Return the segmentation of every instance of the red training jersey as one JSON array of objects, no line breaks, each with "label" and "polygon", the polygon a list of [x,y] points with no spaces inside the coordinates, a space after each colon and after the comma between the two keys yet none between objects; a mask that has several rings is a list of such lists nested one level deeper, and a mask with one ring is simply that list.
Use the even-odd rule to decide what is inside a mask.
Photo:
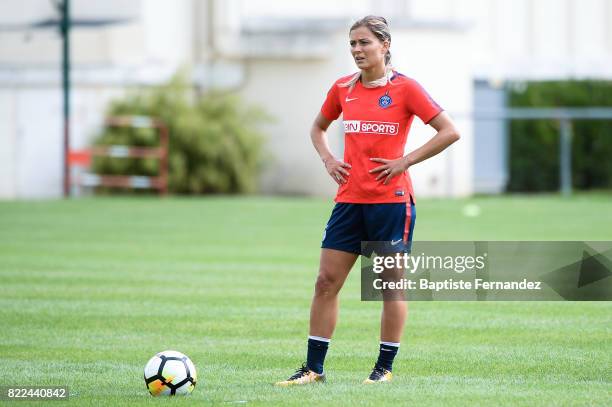
[{"label": "red training jersey", "polygon": [[342,77],[333,84],[321,109],[321,113],[330,121],[336,120],[342,112],[345,138],[344,161],[352,166],[346,183],[340,186],[334,201],[346,203],[385,203],[408,202],[413,194],[412,184],[408,172],[394,177],[390,180],[388,185],[383,184],[384,178],[376,182],[376,177],[381,173],[369,173],[370,170],[384,164],[369,160],[372,158],[396,159],[404,156],[406,140],[415,114],[426,124],[443,110],[416,81],[394,71],[391,82],[383,87],[365,88],[359,80],[349,94],[349,87],[339,87],[353,76]]}]

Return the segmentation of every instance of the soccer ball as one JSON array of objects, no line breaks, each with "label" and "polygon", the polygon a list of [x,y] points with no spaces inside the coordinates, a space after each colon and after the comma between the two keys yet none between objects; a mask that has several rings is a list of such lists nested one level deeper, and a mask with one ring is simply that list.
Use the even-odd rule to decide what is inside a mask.
[{"label": "soccer ball", "polygon": [[168,395],[166,396],[181,395],[187,395],[191,393],[196,385],[197,375],[195,367],[191,360],[185,355],[177,351],[167,350],[157,354],[149,360],[144,369],[144,379],[148,390],[153,396]]}]

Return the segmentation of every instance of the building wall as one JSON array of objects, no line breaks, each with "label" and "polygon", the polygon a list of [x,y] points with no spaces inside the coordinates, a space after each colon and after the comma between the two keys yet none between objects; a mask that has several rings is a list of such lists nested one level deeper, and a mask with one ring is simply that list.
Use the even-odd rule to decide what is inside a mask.
[{"label": "building wall", "polygon": [[[473,124],[468,116],[472,108],[474,78],[496,84],[507,79],[612,78],[612,2],[605,0],[382,0],[286,2],[271,0],[108,0],[101,2],[72,0],[74,17],[79,20],[117,20],[121,23],[95,28],[75,28],[72,33],[73,77],[73,145],[77,147],[89,143],[102,122],[106,103],[130,87],[164,81],[182,64],[193,63],[196,82],[205,89],[213,86],[240,91],[250,102],[262,105],[279,120],[268,127],[272,157],[261,182],[265,192],[331,195],[333,189],[308,140],[308,130],[330,84],[336,78],[354,69],[345,41],[350,20],[373,12],[389,16],[393,37],[394,62],[397,69],[420,81],[438,102],[455,116],[464,138],[447,152],[412,169],[418,195],[460,196],[472,193],[474,159]],[[0,2],[0,198],[48,197],[61,195],[61,156],[58,149],[61,142],[60,95],[60,42],[56,30],[23,29],[23,25],[57,16],[50,1],[24,0],[16,2]],[[433,133],[416,119],[407,148],[419,147]],[[279,22],[281,26],[294,25],[293,30],[268,32],[268,40],[281,39],[275,48],[258,43],[265,31]],[[343,144],[339,128],[330,129],[332,144],[339,154]],[[310,20],[328,21],[324,27],[310,28]],[[283,103],[296,94],[305,95],[300,100]],[[285,37],[295,40],[287,47],[283,47]],[[493,155],[479,150],[479,155],[489,157]]]},{"label": "building wall", "polygon": [[[310,128],[329,88],[334,81],[349,69],[346,58],[339,53],[332,53],[329,57],[307,58],[249,58],[246,63],[248,72],[241,93],[248,102],[256,103],[274,116],[274,122],[265,128],[269,137],[266,147],[272,156],[268,161],[261,182],[261,190],[270,193],[286,193],[330,195],[335,191],[335,185],[326,172],[310,140]],[[329,145],[338,157],[342,157],[342,132],[337,122],[328,129]],[[329,34],[330,49],[343,47],[344,39],[338,32]]]},{"label": "building wall", "polygon": [[[56,13],[47,1],[24,0],[19,8],[8,2],[0,2],[0,198],[54,198],[62,195],[63,143],[61,77],[61,40],[55,29],[22,29],[22,25],[56,17]],[[180,66],[190,61],[193,54],[192,28],[194,21],[192,0],[168,2],[163,0],[138,0],[127,2],[116,0],[93,4],[87,0],[72,1],[74,22],[93,19],[112,20],[118,19],[122,22],[94,29],[76,25],[71,34],[72,71],[71,114],[71,147],[77,149],[90,145],[100,130],[108,103],[131,87],[152,84],[167,80]]]},{"label": "building wall", "polygon": [[[486,79],[512,79],[593,78],[612,78],[612,31],[612,2],[604,0],[455,0],[457,16],[467,22],[472,22],[474,32],[472,52],[475,58],[474,77]],[[417,4],[425,0],[411,0]]]},{"label": "building wall", "polygon": [[[465,196],[472,193],[472,158],[473,135],[471,120],[456,113],[470,110],[473,98],[473,91],[471,81],[471,61],[464,56],[469,55],[467,36],[469,32],[454,28],[432,28],[428,29],[413,28],[404,30],[394,29],[394,65],[401,71],[419,81],[431,95],[454,119],[462,136],[461,140],[442,153],[413,167],[411,171],[416,193],[423,196]],[[427,142],[435,133],[434,129],[416,119],[407,147],[411,150]]]},{"label": "building wall", "polygon": [[16,167],[18,158],[17,155],[17,144],[18,130],[15,111],[17,107],[16,95],[12,92],[0,92],[0,198],[11,198],[19,196],[17,192],[16,183],[17,174]]}]

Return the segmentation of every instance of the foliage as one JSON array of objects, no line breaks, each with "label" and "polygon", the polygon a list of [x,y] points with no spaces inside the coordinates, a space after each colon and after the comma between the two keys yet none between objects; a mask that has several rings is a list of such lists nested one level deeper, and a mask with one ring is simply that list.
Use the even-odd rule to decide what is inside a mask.
[{"label": "foliage", "polygon": [[[254,191],[263,161],[263,147],[264,137],[258,128],[270,118],[259,109],[244,104],[237,96],[213,92],[197,97],[183,74],[177,74],[166,84],[130,92],[127,96],[111,103],[107,116],[141,115],[159,118],[168,126],[170,135],[169,148],[169,192],[193,194],[210,193],[241,193]],[[155,159],[97,158],[94,162],[94,171],[101,174],[118,175],[157,175],[159,162]],[[107,127],[96,141],[96,145],[156,146],[159,142],[157,132],[149,129]]]},{"label": "foliage", "polygon": [[[507,189],[514,191],[550,191],[559,189],[559,123],[549,120],[526,121],[514,120],[510,126],[510,181]],[[573,122],[572,159],[572,175],[573,187],[579,189],[593,189],[612,188],[612,122],[599,120],[578,120]],[[511,86],[509,93],[509,107],[612,107],[612,81],[548,81],[546,82],[531,82],[523,86]]]}]

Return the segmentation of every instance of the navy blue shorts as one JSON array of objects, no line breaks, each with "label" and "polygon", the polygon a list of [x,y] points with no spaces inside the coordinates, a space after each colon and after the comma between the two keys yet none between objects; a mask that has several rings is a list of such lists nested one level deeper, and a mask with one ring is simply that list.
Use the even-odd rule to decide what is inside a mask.
[{"label": "navy blue shorts", "polygon": [[[402,203],[364,204],[350,203],[336,203],[325,229],[321,248],[333,249],[368,256],[372,254],[372,245],[365,245],[362,251],[362,242],[383,242],[386,253],[410,252],[412,238],[416,216],[416,210],[413,201]],[[376,254],[382,254],[379,249]]]}]

